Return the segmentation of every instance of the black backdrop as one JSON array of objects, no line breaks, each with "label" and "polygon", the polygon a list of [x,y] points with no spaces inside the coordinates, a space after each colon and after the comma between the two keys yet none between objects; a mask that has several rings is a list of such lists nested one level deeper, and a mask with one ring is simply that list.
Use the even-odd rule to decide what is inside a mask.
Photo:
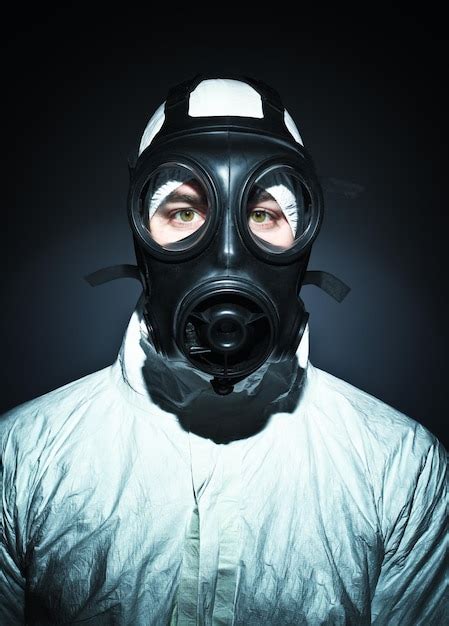
[{"label": "black backdrop", "polygon": [[110,364],[116,357],[121,338],[140,291],[139,283],[123,279],[92,290],[82,276],[111,264],[135,261],[126,217],[127,157],[137,144],[146,122],[172,85],[200,72],[241,73],[257,77],[277,88],[295,121],[326,185],[326,217],[309,268],[333,271],[353,288],[340,306],[310,285],[301,292],[311,316],[311,360],[316,365],[378,397],[426,425],[448,445],[446,418],[447,378],[447,315],[446,294],[447,212],[446,43],[433,24],[423,22],[422,17],[393,15],[356,21],[328,15],[315,22],[300,19],[266,23],[222,21],[200,24],[186,9],[165,19],[140,14],[131,20],[105,14],[97,18],[65,9],[14,16],[3,32],[4,177],[2,245],[3,288],[1,334],[3,353],[1,411]]}]

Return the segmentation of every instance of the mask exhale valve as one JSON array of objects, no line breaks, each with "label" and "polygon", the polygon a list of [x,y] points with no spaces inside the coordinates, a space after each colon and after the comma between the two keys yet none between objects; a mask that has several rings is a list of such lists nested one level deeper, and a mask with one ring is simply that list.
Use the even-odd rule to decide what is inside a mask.
[{"label": "mask exhale valve", "polygon": [[232,392],[235,383],[241,380],[254,371],[264,362],[274,346],[274,331],[276,324],[276,316],[269,303],[262,297],[245,284],[237,285],[235,281],[220,282],[213,285],[206,285],[189,296],[181,305],[177,325],[178,345],[190,362],[199,369],[213,375],[211,382],[213,389],[220,395],[226,395]]},{"label": "mask exhale valve", "polygon": [[213,350],[225,354],[235,352],[244,346],[248,334],[246,326],[249,320],[244,310],[236,305],[220,305],[212,308],[207,329],[207,339],[209,344]]}]

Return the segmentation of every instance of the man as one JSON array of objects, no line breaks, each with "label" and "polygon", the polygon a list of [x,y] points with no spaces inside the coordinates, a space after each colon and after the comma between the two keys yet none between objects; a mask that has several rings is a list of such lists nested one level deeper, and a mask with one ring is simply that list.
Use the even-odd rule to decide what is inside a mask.
[{"label": "man", "polygon": [[444,596],[444,541],[447,528],[447,468],[444,448],[424,427],[363,392],[313,367],[308,360],[307,314],[298,294],[303,283],[314,282],[341,300],[346,288],[330,274],[306,272],[311,248],[323,218],[321,192],[312,163],[294,123],[271,88],[252,80],[197,78],[174,88],[146,127],[136,163],[131,166],[129,212],[139,271],[124,267],[90,277],[92,284],[121,274],[139,275],[144,292],[132,317],[116,363],[10,411],[2,419],[3,506],[1,546],[1,624],[91,623],[96,624],[311,624],[443,624],[449,618]]}]

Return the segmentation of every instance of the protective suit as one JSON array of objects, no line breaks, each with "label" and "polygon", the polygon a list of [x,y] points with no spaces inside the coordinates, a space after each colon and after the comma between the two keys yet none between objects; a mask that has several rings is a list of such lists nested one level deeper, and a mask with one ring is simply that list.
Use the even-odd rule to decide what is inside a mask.
[{"label": "protective suit", "polygon": [[[270,314],[261,289],[252,293],[238,274],[231,286],[224,284],[230,299],[226,308],[215,292],[204,291],[175,318],[189,339],[209,341],[205,362],[178,338],[178,353],[163,330],[156,334],[157,315],[148,319],[148,292],[143,293],[130,322],[116,363],[12,410],[1,418],[2,504],[0,558],[0,624],[167,624],[309,625],[328,624],[442,625],[448,621],[445,554],[447,526],[447,457],[442,445],[424,427],[371,396],[314,367],[308,359],[308,327],[300,307],[295,355],[271,360],[268,350],[252,352],[246,343],[260,331],[245,328],[253,322],[252,306]],[[287,208],[293,187],[280,179],[266,186]],[[170,176],[156,182],[147,203],[149,213],[158,210],[153,198],[166,198]],[[143,139],[150,144],[161,128],[160,118],[151,122]],[[253,116],[258,112],[258,100],[242,99]],[[273,344],[282,340],[284,329],[272,327]],[[298,220],[289,213],[285,218],[292,231],[298,230]],[[201,100],[192,100],[192,109],[204,113]],[[209,313],[198,316],[198,302]],[[220,382],[211,386],[211,375]]]}]

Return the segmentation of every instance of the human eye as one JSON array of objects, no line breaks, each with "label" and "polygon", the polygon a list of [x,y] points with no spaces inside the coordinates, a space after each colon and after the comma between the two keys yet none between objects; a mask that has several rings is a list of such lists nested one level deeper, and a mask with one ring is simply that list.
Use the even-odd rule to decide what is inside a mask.
[{"label": "human eye", "polygon": [[170,223],[175,226],[180,226],[180,227],[192,225],[198,225],[198,223],[202,223],[204,220],[204,215],[199,210],[192,207],[185,207],[170,211],[168,217]]},{"label": "human eye", "polygon": [[273,219],[273,216],[269,214],[266,210],[262,209],[253,209],[250,214],[250,217],[254,222],[259,223],[264,223]]},{"label": "human eye", "polygon": [[263,208],[256,207],[249,211],[249,219],[251,227],[255,227],[270,228],[274,226],[278,218],[275,213]]},{"label": "human eye", "polygon": [[184,208],[186,209],[181,209],[175,212],[171,217],[176,220],[186,223],[192,222],[199,218],[198,212],[191,208]]}]

